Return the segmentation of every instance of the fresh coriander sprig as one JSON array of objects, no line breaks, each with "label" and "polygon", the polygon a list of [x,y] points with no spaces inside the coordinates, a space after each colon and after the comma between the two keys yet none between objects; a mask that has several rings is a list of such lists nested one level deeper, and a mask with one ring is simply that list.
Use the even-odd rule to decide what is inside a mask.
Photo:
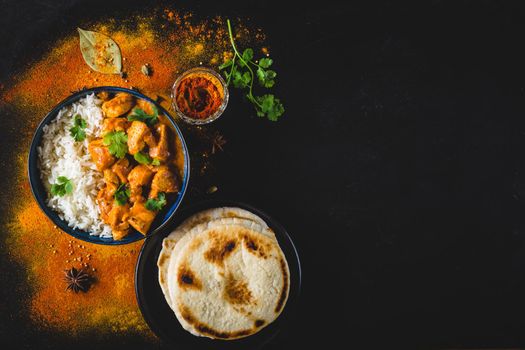
[{"label": "fresh coriander sprig", "polygon": [[56,183],[51,186],[51,193],[52,195],[61,197],[67,194],[71,194],[73,190],[73,186],[71,182],[67,177],[63,176],[59,176],[56,181]]},{"label": "fresh coriander sprig", "polygon": [[129,198],[130,198],[131,192],[129,188],[124,184],[121,184],[117,189],[114,195],[115,203],[118,205],[122,205],[126,204]]},{"label": "fresh coriander sprig", "polygon": [[150,164],[152,163],[152,159],[148,154],[138,151],[140,152],[138,152],[134,154],[134,158],[138,163],[143,164]]},{"label": "fresh coriander sprig", "polygon": [[84,130],[87,126],[87,124],[85,120],[78,114],[77,113],[74,117],[73,125],[74,125],[70,130],[70,134],[74,139],[77,142],[85,140],[86,136],[86,134]]},{"label": "fresh coriander sprig", "polygon": [[158,119],[158,110],[154,105],[153,108],[154,114],[152,115],[147,114],[145,111],[139,108],[135,108],[132,110],[132,114],[128,116],[128,120],[131,121],[139,121],[144,122],[150,126],[151,126],[157,123]]},{"label": "fresh coriander sprig", "polygon": [[110,153],[120,159],[123,158],[128,150],[127,144],[128,138],[124,131],[114,131],[108,133],[104,135],[103,140],[103,144],[107,146]]},{"label": "fresh coriander sprig", "polygon": [[140,151],[134,154],[134,158],[138,163],[148,165],[150,164],[154,166],[159,166],[160,164],[160,160],[156,158],[152,158],[146,153],[140,152]]},{"label": "fresh coriander sprig", "polygon": [[275,85],[276,72],[268,68],[273,64],[273,60],[269,58],[261,58],[258,63],[253,61],[254,53],[253,49],[249,48],[245,49],[241,55],[236,46],[230,21],[227,20],[228,31],[230,40],[234,54],[232,59],[219,66],[219,70],[223,70],[227,80],[227,85],[233,84],[234,87],[248,89],[246,96],[249,101],[254,105],[258,116],[267,118],[272,121],[277,121],[280,116],[282,116],[285,110],[283,104],[272,94],[265,94],[261,96],[253,96],[253,88],[255,77],[261,87],[270,88]]},{"label": "fresh coriander sprig", "polygon": [[162,193],[159,193],[157,198],[151,198],[146,201],[145,205],[146,209],[150,210],[151,211],[160,211],[167,203],[166,197],[164,193],[160,192]]}]

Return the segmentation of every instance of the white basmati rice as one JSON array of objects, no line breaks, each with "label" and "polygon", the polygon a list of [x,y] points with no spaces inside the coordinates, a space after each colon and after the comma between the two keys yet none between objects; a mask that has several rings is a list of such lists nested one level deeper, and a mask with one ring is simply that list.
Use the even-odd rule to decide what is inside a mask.
[{"label": "white basmati rice", "polygon": [[[91,94],[71,105],[60,110],[56,118],[43,128],[43,137],[41,146],[38,148],[40,175],[48,194],[47,205],[57,212],[60,218],[66,221],[70,227],[77,228],[98,236],[112,238],[111,228],[100,219],[100,211],[96,201],[96,197],[99,190],[104,184],[102,173],[96,169],[96,165],[92,162],[88,149],[89,142],[95,138],[100,136],[103,118],[101,107],[102,101]],[[73,192],[62,197],[52,195],[50,191],[59,176],[66,176],[73,185]],[[77,143],[70,134],[74,119],[77,113],[86,121],[87,126],[85,130],[87,138],[83,141]]]}]

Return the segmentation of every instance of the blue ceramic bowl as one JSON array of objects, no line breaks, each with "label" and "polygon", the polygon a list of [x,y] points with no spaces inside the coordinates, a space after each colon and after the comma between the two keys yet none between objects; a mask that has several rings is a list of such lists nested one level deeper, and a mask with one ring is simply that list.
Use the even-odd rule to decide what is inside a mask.
[{"label": "blue ceramic bowl", "polygon": [[51,122],[57,115],[61,109],[75,102],[89,94],[105,91],[112,93],[121,92],[126,92],[138,98],[146,100],[154,104],[163,115],[171,122],[177,135],[181,142],[184,159],[184,163],[183,176],[180,190],[175,200],[174,200],[158,214],[149,231],[148,236],[156,233],[166,226],[177,210],[184,196],[188,184],[190,172],[189,155],[185,141],[179,128],[167,111],[156,102],[144,95],[133,90],[117,87],[110,87],[104,86],[84,90],[74,94],[64,100],[55,107],[52,111],[47,114],[38,127],[33,137],[29,153],[28,170],[29,179],[32,192],[36,200],[43,211],[53,222],[57,226],[70,235],[78,239],[97,244],[112,245],[128,244],[145,238],[145,236],[133,229],[130,232],[126,237],[121,240],[116,240],[95,236],[85,231],[69,227],[66,221],[61,219],[55,211],[46,205],[47,196],[47,192],[40,178],[40,171],[38,167],[38,154],[37,149],[41,142],[43,134],[43,127]]}]

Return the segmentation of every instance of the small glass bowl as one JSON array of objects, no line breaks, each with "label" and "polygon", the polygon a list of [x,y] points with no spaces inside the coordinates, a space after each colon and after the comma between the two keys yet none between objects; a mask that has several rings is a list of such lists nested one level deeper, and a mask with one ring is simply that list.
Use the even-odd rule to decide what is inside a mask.
[{"label": "small glass bowl", "polygon": [[[195,125],[201,125],[210,123],[220,117],[226,108],[229,98],[229,92],[226,83],[220,74],[211,69],[203,67],[197,67],[188,70],[181,74],[176,80],[172,88],[171,96],[173,108],[179,117],[187,123]],[[200,75],[209,77],[215,84],[219,88],[223,90],[223,96],[222,103],[214,114],[205,119],[196,119],[188,116],[181,111],[178,106],[176,100],[177,95],[176,94],[178,87],[182,80],[191,75]]]}]

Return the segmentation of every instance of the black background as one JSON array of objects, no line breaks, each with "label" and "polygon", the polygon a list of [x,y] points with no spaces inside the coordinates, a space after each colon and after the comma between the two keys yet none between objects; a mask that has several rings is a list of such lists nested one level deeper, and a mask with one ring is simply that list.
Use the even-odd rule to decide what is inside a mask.
[{"label": "black background", "polygon": [[[525,3],[512,1],[321,2],[246,1],[177,1],[181,8],[191,10],[201,17],[218,14],[250,18],[268,34],[279,77],[277,92],[286,103],[287,113],[277,124],[246,116],[252,113],[247,103],[231,103],[219,124],[229,141],[216,175],[220,198],[243,200],[266,211],[285,226],[297,244],[302,259],[304,280],[301,308],[294,321],[268,348],[356,348],[383,346],[413,348],[525,346],[525,223],[523,219],[525,187],[525,95]],[[41,57],[49,43],[77,26],[78,21],[138,8],[146,10],[154,3],[143,1],[0,1],[0,81],[17,71],[29,60]],[[32,330],[30,324],[12,314],[18,298],[4,289],[10,286],[4,280],[1,295],[9,313],[0,315],[0,334],[2,341],[30,348],[82,347],[145,348],[137,339],[66,339]],[[17,140],[7,128],[0,128],[2,147]],[[14,268],[3,257],[1,269]],[[10,158],[2,151],[2,162]]]}]

